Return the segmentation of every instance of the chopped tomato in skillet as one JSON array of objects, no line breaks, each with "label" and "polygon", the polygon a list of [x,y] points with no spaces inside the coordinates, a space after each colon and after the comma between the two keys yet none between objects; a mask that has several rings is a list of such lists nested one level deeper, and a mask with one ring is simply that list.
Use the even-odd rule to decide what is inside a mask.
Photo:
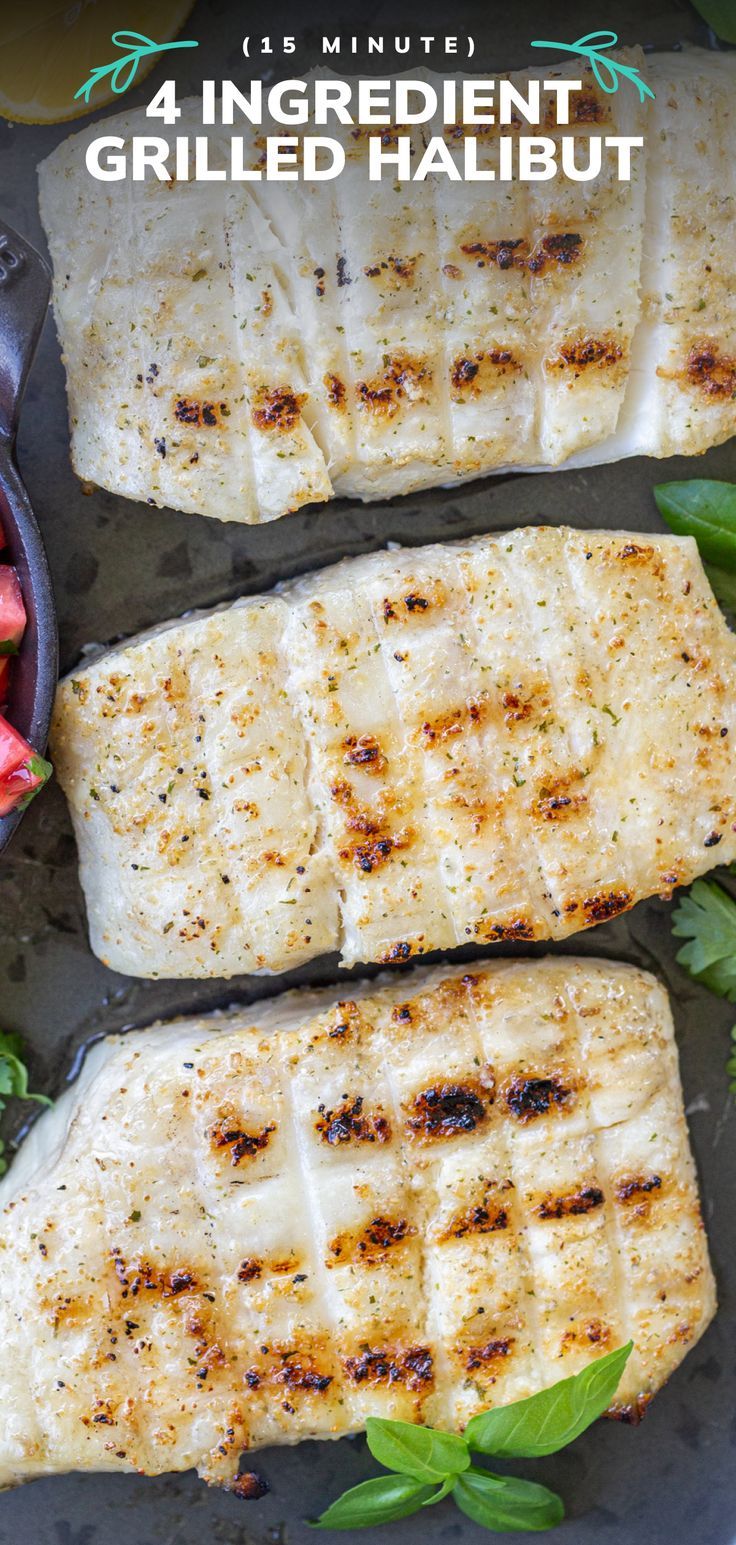
[{"label": "chopped tomato in skillet", "polygon": [[0,657],[6,657],[16,653],[22,639],[26,624],[26,614],[20,585],[15,569],[7,565],[0,565]]},{"label": "chopped tomato in skillet", "polygon": [[47,780],[51,770],[50,764],[36,754],[32,748],[4,718],[0,715],[0,817],[5,816],[19,804],[25,804]]}]

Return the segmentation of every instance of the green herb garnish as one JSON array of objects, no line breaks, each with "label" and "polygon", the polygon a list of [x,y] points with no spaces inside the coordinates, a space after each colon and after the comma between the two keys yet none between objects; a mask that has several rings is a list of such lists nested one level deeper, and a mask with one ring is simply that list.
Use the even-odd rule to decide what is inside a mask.
[{"label": "green herb garnish", "polygon": [[736,43],[736,6],[733,0],[693,0],[694,7],[721,39],[731,43]]},{"label": "green herb garnish", "polygon": [[391,1473],[367,1481],[345,1492],[314,1522],[316,1528],[344,1530],[370,1527],[402,1519],[450,1495],[460,1510],[478,1524],[495,1532],[537,1532],[557,1526],[565,1517],[562,1499],[544,1486],[523,1479],[495,1474],[472,1464],[471,1451],[499,1458],[533,1458],[554,1453],[576,1439],[611,1403],[632,1348],[632,1342],[596,1360],[580,1372],[528,1398],[480,1413],[469,1422],[463,1437],[406,1422],[370,1417],[365,1424],[369,1452]]},{"label": "green herb garnish", "polygon": [[729,1078],[729,1092],[736,1094],[736,1026],[731,1029],[731,1049],[729,1057],[726,1063],[726,1071]]},{"label": "green herb garnish", "polygon": [[[715,881],[697,880],[676,908],[673,917],[673,934],[688,941],[679,951],[676,958],[693,979],[717,995],[736,1003],[736,903],[725,889]],[[736,1094],[736,1026],[731,1033],[731,1051],[726,1064],[730,1091]]]},{"label": "green herb garnish", "polygon": [[675,533],[695,538],[711,584],[719,601],[732,610],[736,610],[736,485],[714,480],[699,479],[661,484],[654,488],[655,499],[661,515]]},{"label": "green herb garnish", "polygon": [[53,772],[52,763],[35,753],[28,760],[27,764],[28,769],[33,776],[42,780],[22,798],[17,805],[20,810],[25,809],[47,783]]},{"label": "green herb garnish", "polygon": [[689,940],[678,952],[676,959],[694,979],[720,996],[736,1002],[736,903],[722,886],[716,882],[700,879],[693,884],[689,893],[680,901],[673,914],[673,932],[676,937]]},{"label": "green herb garnish", "polygon": [[[50,1107],[53,1103],[47,1096],[31,1092],[28,1087],[28,1071],[22,1059],[22,1042],[20,1037],[14,1034],[0,1032],[0,1113],[6,1108],[6,1097],[13,1097],[36,1102]],[[8,1166],[4,1156],[5,1144],[0,1139],[0,1174],[4,1174]]]}]

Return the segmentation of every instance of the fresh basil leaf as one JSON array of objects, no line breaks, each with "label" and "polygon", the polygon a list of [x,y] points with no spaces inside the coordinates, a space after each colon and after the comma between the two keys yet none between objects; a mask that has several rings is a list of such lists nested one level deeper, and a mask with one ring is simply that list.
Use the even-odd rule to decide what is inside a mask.
[{"label": "fresh basil leaf", "polygon": [[729,1077],[729,1092],[736,1095],[736,1026],[731,1029],[731,1048],[729,1057],[726,1064],[726,1071]]},{"label": "fresh basil leaf", "polygon": [[339,1498],[311,1525],[316,1528],[344,1530],[370,1527],[399,1520],[418,1511],[432,1497],[432,1488],[408,1476],[390,1474],[370,1479],[347,1491]]},{"label": "fresh basil leaf", "polygon": [[736,570],[736,485],[720,481],[700,479],[661,484],[654,488],[654,496],[661,514],[675,534],[695,537],[703,560],[727,571]]},{"label": "fresh basil leaf", "polygon": [[733,0],[693,0],[694,7],[716,33],[718,37],[727,42],[736,43],[736,6]]},{"label": "fresh basil leaf", "polygon": [[718,601],[723,609],[736,614],[736,571],[730,572],[705,562],[704,566],[707,578]]},{"label": "fresh basil leaf", "polygon": [[673,935],[689,940],[678,952],[677,960],[687,971],[724,997],[736,988],[736,904],[723,887],[713,881],[696,880],[688,895],[682,898],[673,914]]},{"label": "fresh basil leaf", "polygon": [[496,1457],[529,1458],[550,1454],[569,1444],[606,1410],[615,1393],[633,1344],[629,1343],[590,1363],[580,1373],[562,1380],[526,1399],[491,1409],[472,1418],[465,1430],[465,1437],[470,1448]]},{"label": "fresh basil leaf", "polygon": [[369,1449],[374,1458],[387,1469],[416,1478],[424,1482],[443,1482],[448,1475],[456,1475],[469,1467],[470,1459],[467,1444],[462,1437],[406,1422],[379,1418],[368,1418],[366,1422],[366,1434]]},{"label": "fresh basil leaf", "polygon": [[550,1529],[560,1524],[564,1518],[564,1504],[558,1495],[539,1484],[512,1477],[497,1476],[473,1467],[457,1479],[452,1493],[454,1501],[464,1514],[483,1527],[500,1532],[538,1532]]},{"label": "fresh basil leaf", "polygon": [[435,1505],[445,1499],[452,1491],[456,1482],[457,1474],[450,1474],[445,1479],[439,1489],[430,1496],[421,1506],[426,1507]]},{"label": "fresh basil leaf", "polygon": [[0,639],[0,657],[13,656],[19,653],[18,645],[13,640],[7,639]]}]

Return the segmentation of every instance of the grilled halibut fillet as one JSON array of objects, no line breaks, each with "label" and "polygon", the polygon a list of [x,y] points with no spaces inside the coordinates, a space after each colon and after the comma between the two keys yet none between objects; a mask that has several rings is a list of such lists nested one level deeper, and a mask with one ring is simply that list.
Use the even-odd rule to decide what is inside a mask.
[{"label": "grilled halibut fillet", "polygon": [[74,817],[93,948],[114,969],[140,976],[220,976],[282,969],[338,948],[345,963],[398,960],[466,942],[561,937],[625,911],[642,897],[664,893],[736,855],[736,644],[710,592],[692,539],[531,528],[458,544],[376,553],[315,574],[282,591],[167,625],[82,666],[60,686],[52,735],[53,756]]},{"label": "grilled halibut fillet", "polygon": [[476,1410],[529,1395],[631,1338],[635,1345],[611,1414],[633,1421],[703,1331],[714,1310],[714,1292],[683,1111],[671,1017],[665,992],[652,977],[626,965],[562,958],[411,975],[345,1002],[303,993],[219,1017],[184,1020],[97,1044],[76,1087],[38,1123],[1,1190],[5,1205],[0,1236],[0,1326],[4,1351],[0,1483],[68,1469],[197,1470],[209,1481],[233,1487],[242,1449],[353,1432],[375,1413],[460,1429]]},{"label": "grilled halibut fillet", "polygon": [[[695,50],[646,59],[633,51],[657,95],[645,108],[627,82],[615,95],[604,93],[581,62],[529,74],[583,80],[568,129],[542,126],[549,137],[575,136],[577,165],[586,166],[590,135],[644,135],[644,149],[633,153],[631,181],[618,182],[610,150],[593,182],[458,182],[433,174],[423,183],[368,182],[366,130],[330,125],[327,133],[344,141],[347,167],[334,183],[98,182],[85,170],[85,149],[101,128],[95,123],[61,145],[40,167],[41,209],[54,264],[56,313],[67,372],[74,464],[80,476],[126,496],[229,520],[260,523],[336,493],[370,500],[505,468],[704,451],[736,430],[736,260],[733,240],[735,78],[732,56]],[[251,129],[203,130],[198,101],[183,106],[176,134],[208,137],[212,169],[227,169],[229,136]],[[411,130],[415,166],[430,136],[442,136],[454,160],[462,160],[463,128],[430,124]],[[106,119],[105,130],[124,139],[151,129],[141,110]],[[496,165],[498,128],[478,128],[478,168]],[[285,131],[267,123],[249,149],[253,168],[263,162],[263,134]],[[510,78],[523,92],[530,75]]]}]

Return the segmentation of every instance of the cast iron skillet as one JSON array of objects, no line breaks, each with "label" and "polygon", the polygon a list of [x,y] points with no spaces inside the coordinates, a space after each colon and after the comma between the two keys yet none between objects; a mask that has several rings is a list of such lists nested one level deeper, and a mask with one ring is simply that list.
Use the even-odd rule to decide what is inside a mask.
[{"label": "cast iron skillet", "polygon": [[[57,629],[49,569],[41,538],[15,459],[15,440],[21,401],[49,302],[51,278],[47,266],[39,254],[0,218],[0,519],[6,539],[8,560],[18,569],[28,621],[18,658],[14,660],[8,718],[38,752],[45,751],[58,667]],[[0,852],[5,847],[22,817],[21,810],[0,819]]]}]

